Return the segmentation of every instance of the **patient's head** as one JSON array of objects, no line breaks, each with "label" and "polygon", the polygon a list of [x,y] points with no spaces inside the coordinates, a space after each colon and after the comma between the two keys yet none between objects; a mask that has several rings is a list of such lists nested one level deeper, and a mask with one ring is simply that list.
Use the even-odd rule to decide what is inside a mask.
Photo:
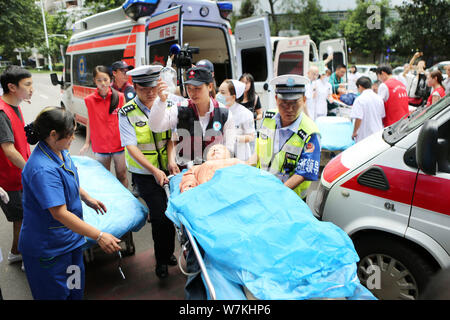
[{"label": "patient's head", "polygon": [[216,144],[216,145],[211,146],[209,150],[208,151],[206,158],[208,160],[212,160],[227,159],[231,157],[231,155],[229,151],[224,145],[220,144]]}]

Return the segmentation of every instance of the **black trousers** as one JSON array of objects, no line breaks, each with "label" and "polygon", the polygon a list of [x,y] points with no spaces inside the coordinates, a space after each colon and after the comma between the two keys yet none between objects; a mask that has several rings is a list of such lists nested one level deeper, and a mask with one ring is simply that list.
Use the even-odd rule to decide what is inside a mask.
[{"label": "black trousers", "polygon": [[144,175],[132,173],[132,181],[136,184],[140,197],[145,201],[150,213],[150,220],[152,227],[152,235],[154,243],[154,247],[156,262],[158,264],[168,264],[170,258],[174,252],[175,238],[175,229],[172,221],[164,214],[167,206],[167,198],[164,190],[156,181],[152,175]]}]

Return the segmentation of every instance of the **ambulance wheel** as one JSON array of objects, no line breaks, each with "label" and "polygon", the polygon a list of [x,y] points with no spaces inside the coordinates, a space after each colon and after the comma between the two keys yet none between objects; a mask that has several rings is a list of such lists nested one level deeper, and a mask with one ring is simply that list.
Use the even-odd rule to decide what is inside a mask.
[{"label": "ambulance wheel", "polygon": [[367,287],[377,299],[386,300],[414,300],[419,298],[435,271],[431,263],[424,258],[420,253],[398,239],[392,238],[385,235],[377,236],[372,235],[355,240],[355,248],[360,258],[357,268],[357,273],[361,283]]}]

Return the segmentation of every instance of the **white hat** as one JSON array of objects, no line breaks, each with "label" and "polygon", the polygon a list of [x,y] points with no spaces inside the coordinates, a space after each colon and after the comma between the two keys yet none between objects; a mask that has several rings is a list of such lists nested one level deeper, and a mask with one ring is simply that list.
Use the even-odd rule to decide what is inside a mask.
[{"label": "white hat", "polygon": [[246,84],[242,82],[237,80],[231,80],[233,84],[236,94],[236,99],[239,99],[243,94],[245,90]]},{"label": "white hat", "polygon": [[126,72],[127,75],[132,77],[132,81],[144,87],[154,87],[156,86],[160,76],[160,72],[163,66],[157,65],[143,65]]},{"label": "white hat", "polygon": [[305,92],[305,86],[310,82],[308,78],[302,76],[291,74],[286,75],[282,75],[274,78],[270,81],[270,85],[275,86],[275,92],[280,99],[287,100],[297,100],[303,96]]}]

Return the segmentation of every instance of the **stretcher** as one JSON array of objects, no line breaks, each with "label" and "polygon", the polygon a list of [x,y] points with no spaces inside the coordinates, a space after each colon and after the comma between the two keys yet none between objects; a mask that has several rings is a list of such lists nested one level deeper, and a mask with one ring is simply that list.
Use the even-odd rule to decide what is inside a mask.
[{"label": "stretcher", "polygon": [[320,167],[323,167],[334,157],[354,144],[356,142],[352,139],[353,129],[353,123],[348,117],[334,116],[318,117],[315,121],[321,135],[321,156]]},{"label": "stretcher", "polygon": [[[125,246],[123,253],[125,255],[131,255],[135,253],[135,247],[132,235],[132,232],[137,232],[145,225],[148,214],[148,208],[132,195],[132,193],[120,183],[118,179],[99,162],[88,157],[80,156],[71,156],[77,168],[81,187],[92,197],[101,201],[105,204],[107,211],[104,215],[98,214],[91,208],[82,201],[83,211],[83,218],[85,222],[104,232],[110,233],[116,237],[121,239]],[[94,240],[86,237],[86,242],[83,248],[85,251],[85,257],[88,263],[93,259],[93,249],[98,246]]]},{"label": "stretcher", "polygon": [[[168,197],[167,217],[172,220],[179,233],[185,234],[193,249],[198,263],[208,299],[230,300],[261,299],[265,300],[284,299],[375,299],[371,292],[361,285],[356,274],[356,263],[359,258],[348,235],[332,223],[317,221],[305,203],[291,190],[287,188],[273,175],[249,166],[241,164],[217,170],[211,180],[180,194],[179,185],[183,172],[171,178],[169,185],[165,187]],[[179,265],[183,265],[180,258]]]}]

